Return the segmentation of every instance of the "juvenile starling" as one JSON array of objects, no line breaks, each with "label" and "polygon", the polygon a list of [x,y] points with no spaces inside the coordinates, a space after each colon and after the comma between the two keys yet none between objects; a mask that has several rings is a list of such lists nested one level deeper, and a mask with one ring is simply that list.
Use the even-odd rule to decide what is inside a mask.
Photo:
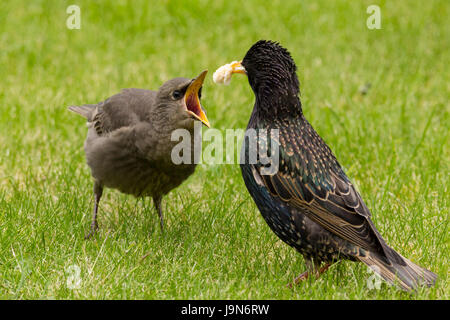
[{"label": "juvenile starling", "polygon": [[209,123],[204,110],[200,103],[202,86],[207,72],[205,69],[196,79],[176,78],[168,81],[161,86],[157,92],[143,89],[124,89],[119,93],[98,104],[88,104],[80,106],[70,106],[69,110],[79,114],[87,119],[88,131],[84,147],[87,161],[94,179],[94,192],[95,200],[91,228],[86,238],[91,237],[98,228],[97,219],[98,206],[104,187],[117,189],[124,193],[140,197],[151,196],[160,218],[161,229],[163,229],[163,216],[161,206],[162,197],[170,191],[178,186],[194,172],[196,165],[193,160],[191,164],[184,163],[177,165],[171,159],[172,148],[180,142],[171,140],[171,133],[177,129],[187,129],[191,134],[192,151],[198,152],[197,148],[193,148],[193,144],[198,138],[194,136],[194,121],[200,121],[209,127]]},{"label": "juvenile starling", "polygon": [[[312,274],[319,276],[333,263],[341,260],[362,261],[389,282],[398,284],[403,290],[412,290],[422,285],[431,286],[436,280],[435,274],[414,264],[388,246],[371,221],[371,213],[346,175],[330,149],[304,117],[299,96],[299,83],[296,73],[296,66],[289,52],[277,43],[269,41],[259,41],[251,47],[242,61],[231,64],[232,73],[246,73],[250,85],[254,92],[256,99],[247,129],[265,130],[279,129],[278,148],[278,172],[269,175],[262,172],[265,167],[260,158],[252,164],[249,160],[241,164],[241,171],[247,188],[268,225],[277,236],[304,256],[307,266],[307,271],[293,281],[297,283]],[[256,151],[250,148],[251,140],[243,144],[241,159],[249,159],[249,154]],[[226,82],[228,73],[220,69],[216,79]],[[257,144],[265,144],[264,139],[258,139]],[[269,153],[277,148],[269,147]]]}]

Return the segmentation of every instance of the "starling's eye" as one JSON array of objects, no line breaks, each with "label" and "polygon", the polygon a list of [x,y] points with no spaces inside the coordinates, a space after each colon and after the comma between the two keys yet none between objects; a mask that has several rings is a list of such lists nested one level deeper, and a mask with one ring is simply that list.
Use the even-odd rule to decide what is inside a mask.
[{"label": "starling's eye", "polygon": [[172,93],[172,97],[176,100],[180,99],[182,96],[182,92],[178,90],[176,90]]}]

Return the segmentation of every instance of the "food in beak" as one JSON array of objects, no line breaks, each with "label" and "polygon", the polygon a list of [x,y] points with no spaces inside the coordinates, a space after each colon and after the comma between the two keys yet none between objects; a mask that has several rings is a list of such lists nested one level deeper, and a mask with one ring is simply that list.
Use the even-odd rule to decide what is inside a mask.
[{"label": "food in beak", "polygon": [[186,90],[184,100],[185,98],[185,104],[188,112],[191,116],[200,121],[208,127],[211,127],[205,113],[200,103],[200,99],[199,98],[198,93],[202,86],[205,78],[208,71],[205,70],[196,78],[192,81]]},{"label": "food in beak", "polygon": [[231,81],[231,77],[233,73],[237,73],[246,74],[246,69],[242,66],[241,61],[234,61],[230,63],[225,65],[224,65],[217,69],[213,75],[213,81],[220,84],[229,85]]}]

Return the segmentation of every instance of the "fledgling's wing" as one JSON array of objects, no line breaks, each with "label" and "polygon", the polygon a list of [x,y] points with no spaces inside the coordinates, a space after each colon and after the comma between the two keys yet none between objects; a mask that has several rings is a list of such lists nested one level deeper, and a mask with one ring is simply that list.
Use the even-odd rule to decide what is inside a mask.
[{"label": "fledgling's wing", "polygon": [[130,88],[131,89],[124,89],[119,93],[109,98],[104,101],[94,105],[70,106],[69,110],[78,113],[86,118],[88,121],[93,123],[96,133],[100,136],[123,127],[131,126],[139,122],[148,120],[148,112],[152,107],[155,100],[156,92],[150,90]]}]

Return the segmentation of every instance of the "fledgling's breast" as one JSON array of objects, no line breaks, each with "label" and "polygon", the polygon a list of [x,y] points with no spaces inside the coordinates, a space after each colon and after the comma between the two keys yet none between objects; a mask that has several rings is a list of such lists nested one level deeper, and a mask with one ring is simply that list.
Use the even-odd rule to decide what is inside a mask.
[{"label": "fledgling's breast", "polygon": [[117,159],[109,166],[107,170],[103,169],[97,171],[93,170],[93,176],[101,181],[102,184],[107,187],[117,189],[122,192],[127,194],[131,194],[137,197],[144,196],[161,196],[166,194],[174,188],[178,186],[194,172],[195,166],[190,167],[179,170],[166,171],[159,168],[155,168],[149,161],[142,159],[130,158],[124,159]]}]

